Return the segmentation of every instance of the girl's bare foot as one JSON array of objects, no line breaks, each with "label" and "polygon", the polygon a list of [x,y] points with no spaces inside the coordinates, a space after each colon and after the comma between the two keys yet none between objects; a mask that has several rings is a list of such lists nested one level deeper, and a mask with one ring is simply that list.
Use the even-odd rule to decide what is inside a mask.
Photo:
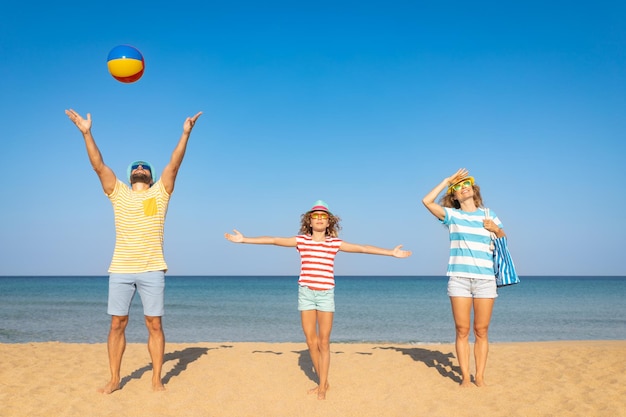
[{"label": "girl's bare foot", "polygon": [[317,395],[317,399],[320,400],[325,400],[326,398],[326,391],[324,390],[318,390]]},{"label": "girl's bare foot", "polygon": [[307,393],[310,394],[317,394],[319,400],[320,399],[325,399],[326,390],[327,392],[329,389],[329,383],[326,383],[325,389],[322,392],[320,389],[319,385],[315,387],[308,390]]}]

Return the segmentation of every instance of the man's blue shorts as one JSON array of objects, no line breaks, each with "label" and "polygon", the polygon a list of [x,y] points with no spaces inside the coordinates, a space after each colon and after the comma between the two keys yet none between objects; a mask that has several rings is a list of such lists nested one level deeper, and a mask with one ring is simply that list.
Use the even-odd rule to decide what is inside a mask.
[{"label": "man's blue shorts", "polygon": [[109,279],[108,314],[118,316],[128,316],[132,300],[136,291],[139,292],[143,307],[145,316],[149,316],[160,317],[164,315],[164,301],[165,271],[149,271],[151,272],[124,274],[116,273],[110,274]]}]

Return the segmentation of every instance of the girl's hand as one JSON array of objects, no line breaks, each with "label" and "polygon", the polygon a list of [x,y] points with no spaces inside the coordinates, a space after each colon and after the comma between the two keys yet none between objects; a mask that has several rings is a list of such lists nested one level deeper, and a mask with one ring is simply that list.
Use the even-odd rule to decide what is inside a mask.
[{"label": "girl's hand", "polygon": [[411,256],[412,252],[410,251],[403,250],[401,249],[403,245],[397,245],[393,250],[393,256],[399,258],[405,258]]},{"label": "girl's hand", "polygon": [[234,243],[242,243],[244,239],[244,237],[238,230],[234,229],[233,230],[234,234],[225,233],[225,238],[230,241]]}]

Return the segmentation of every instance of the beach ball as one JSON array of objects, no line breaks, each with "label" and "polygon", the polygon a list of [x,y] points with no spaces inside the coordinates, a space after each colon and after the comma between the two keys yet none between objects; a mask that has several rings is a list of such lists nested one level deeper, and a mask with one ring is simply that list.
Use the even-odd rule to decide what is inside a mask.
[{"label": "beach ball", "polygon": [[143,56],[139,50],[132,46],[128,45],[118,45],[109,52],[107,62],[108,69],[111,75],[117,80],[123,83],[131,83],[140,79],[144,73],[145,65]]}]

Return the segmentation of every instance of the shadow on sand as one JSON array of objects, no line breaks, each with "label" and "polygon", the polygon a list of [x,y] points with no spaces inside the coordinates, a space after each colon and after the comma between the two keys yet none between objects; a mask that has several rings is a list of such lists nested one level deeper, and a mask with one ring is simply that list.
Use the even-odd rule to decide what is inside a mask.
[{"label": "shadow on sand", "polygon": [[[291,351],[298,355],[298,366],[309,379],[316,384],[319,384],[319,379],[315,371],[311,358],[310,354],[308,349],[304,350],[298,351]],[[331,355],[335,354],[342,354],[345,352],[339,351],[331,351]]]},{"label": "shadow on sand", "polygon": [[[455,356],[451,353],[445,354],[439,351],[430,350],[421,348],[402,348],[390,346],[391,347],[374,347],[374,349],[394,350],[410,357],[415,361],[424,363],[428,367],[433,368],[442,376],[448,378],[457,383],[462,383],[461,374],[459,366],[454,366],[451,360]],[[315,371],[308,349],[299,351],[291,351],[298,355],[298,366],[307,377],[314,383],[319,383],[318,377]],[[277,355],[283,354],[281,352],[267,351],[255,351],[252,353],[269,353]],[[373,353],[359,352],[355,354],[370,355]],[[345,352],[337,351],[332,354],[341,354]]]},{"label": "shadow on sand", "polygon": [[319,380],[314,368],[308,349],[307,350],[295,351],[291,352],[298,355],[298,365],[303,372],[310,380],[316,384],[319,384]]},{"label": "shadow on sand", "polygon": [[[215,348],[191,347],[186,349],[164,354],[164,364],[169,361],[177,361],[176,365],[161,379],[164,385],[168,383],[173,378],[181,374],[188,366],[190,364],[194,362],[204,355],[210,350],[219,349]],[[140,379],[143,375],[145,373],[151,370],[153,365],[149,364],[136,370],[129,375],[122,378],[120,385],[120,390],[133,379]],[[231,348],[232,346],[223,345],[218,348]]]},{"label": "shadow on sand", "polygon": [[401,348],[391,346],[393,347],[376,347],[373,349],[379,349],[394,350],[410,357],[415,361],[424,363],[427,367],[434,368],[442,376],[450,379],[457,383],[461,383],[462,380],[459,366],[453,366],[451,359],[455,356],[451,353],[445,354],[439,351],[435,351],[421,348]]}]

